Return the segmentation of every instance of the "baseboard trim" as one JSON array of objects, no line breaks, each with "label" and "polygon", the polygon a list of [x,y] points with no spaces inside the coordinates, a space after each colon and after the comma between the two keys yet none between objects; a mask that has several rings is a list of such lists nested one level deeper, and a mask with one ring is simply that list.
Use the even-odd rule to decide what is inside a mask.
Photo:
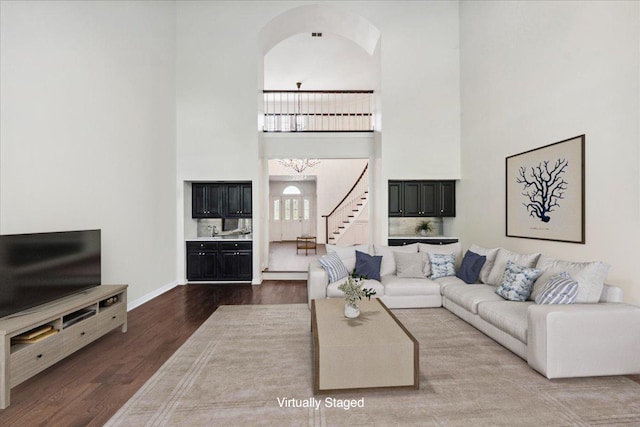
[{"label": "baseboard trim", "polygon": [[143,304],[164,293],[174,288],[179,285],[178,281],[176,280],[141,297],[133,301],[129,301],[127,305],[127,312]]},{"label": "baseboard trim", "polygon": [[308,277],[308,272],[263,272],[262,275],[263,280],[306,280]]}]

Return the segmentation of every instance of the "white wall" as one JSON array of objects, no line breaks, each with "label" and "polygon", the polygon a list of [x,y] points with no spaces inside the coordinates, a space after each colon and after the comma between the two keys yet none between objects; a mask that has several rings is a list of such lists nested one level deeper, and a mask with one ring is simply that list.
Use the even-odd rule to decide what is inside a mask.
[{"label": "white wall", "polygon": [[[458,187],[456,231],[466,247],[474,242],[488,247],[503,246],[521,252],[541,252],[568,260],[604,260],[612,265],[607,282],[623,287],[626,301],[640,304],[640,287],[637,264],[637,243],[640,238],[640,2],[621,2],[571,1],[567,2],[462,2],[461,7],[462,178]],[[505,157],[575,136],[586,133],[586,245],[505,237]]]},{"label": "white wall", "polygon": [[130,285],[129,300],[133,301],[176,281],[175,113],[174,76],[175,43],[174,4],[164,2],[4,2],[0,2],[0,108],[0,231],[5,234],[95,228],[102,229],[103,283],[125,283]]},{"label": "white wall", "polygon": [[[272,20],[295,7],[310,6],[309,2],[290,1],[232,2],[177,2],[177,101],[178,181],[199,180],[264,180],[258,175],[261,168],[257,112],[263,84],[260,31]],[[383,33],[379,46],[370,49],[382,65],[379,87],[373,88],[380,94],[384,118],[381,158],[378,194],[372,198],[376,204],[387,205],[386,180],[409,178],[457,178],[460,173],[459,144],[460,116],[459,91],[458,2],[340,1],[314,4],[342,13],[361,16]],[[254,199],[254,236],[262,236],[259,223],[266,220],[261,205],[266,200],[255,191]],[[375,238],[385,239],[387,219],[385,207],[384,214],[376,219]],[[184,270],[184,257],[179,255],[179,277]],[[261,242],[256,241],[253,250],[266,247]],[[258,261],[254,265],[254,277],[259,276]],[[333,157],[328,147],[324,155],[315,157]],[[255,188],[264,188],[263,182]]]}]

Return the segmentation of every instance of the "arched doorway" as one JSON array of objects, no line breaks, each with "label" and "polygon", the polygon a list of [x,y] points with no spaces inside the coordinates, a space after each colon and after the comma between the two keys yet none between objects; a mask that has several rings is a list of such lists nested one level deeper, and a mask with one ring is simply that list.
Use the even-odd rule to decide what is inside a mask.
[{"label": "arched doorway", "polygon": [[[373,24],[363,17],[340,7],[314,4],[294,8],[278,15],[260,30],[258,79],[263,83],[262,90],[294,89],[299,81],[306,90],[374,90],[374,103],[379,106],[381,33]],[[261,204],[267,217],[265,223],[267,230],[262,236],[261,266],[264,271],[268,264],[270,242],[295,239],[294,233],[318,235],[318,228],[323,228],[319,241],[325,243],[324,227],[313,226],[312,220],[305,224],[304,216],[305,200],[293,195],[287,199],[282,194],[276,198],[270,188],[269,161],[282,158],[363,159],[371,165],[371,185],[377,179],[380,139],[380,134],[369,134],[365,137],[340,133],[316,135],[303,135],[293,132],[278,140],[270,137],[268,141],[260,134],[263,171]],[[284,222],[287,208],[286,203],[290,203],[289,211],[292,216],[294,204],[298,204],[299,225]],[[259,129],[263,129],[265,107],[261,98],[258,103],[258,115]],[[317,211],[317,204],[308,200],[310,212]],[[375,202],[375,188],[370,189],[371,202]],[[264,60],[270,54],[276,55],[276,59]],[[374,119],[379,122],[380,116],[379,112]],[[279,220],[274,220],[274,215],[281,215]],[[273,73],[281,73],[275,79]],[[323,199],[327,196],[317,195]]]}]

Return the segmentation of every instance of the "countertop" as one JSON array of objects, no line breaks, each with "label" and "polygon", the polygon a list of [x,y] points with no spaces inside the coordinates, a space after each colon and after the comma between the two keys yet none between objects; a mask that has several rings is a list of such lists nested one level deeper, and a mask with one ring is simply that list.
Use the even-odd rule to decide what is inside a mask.
[{"label": "countertop", "polygon": [[458,237],[450,236],[432,236],[412,235],[392,235],[387,237],[389,238],[387,239],[414,239],[433,240],[454,239],[458,239],[459,241]]},{"label": "countertop", "polygon": [[217,235],[213,237],[201,237],[186,239],[186,241],[252,241],[252,234],[245,234],[241,235]]}]

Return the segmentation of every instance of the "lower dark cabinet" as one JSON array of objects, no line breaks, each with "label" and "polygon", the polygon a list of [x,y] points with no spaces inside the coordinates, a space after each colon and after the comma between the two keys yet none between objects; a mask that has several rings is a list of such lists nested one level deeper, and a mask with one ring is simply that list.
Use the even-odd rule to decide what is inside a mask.
[{"label": "lower dark cabinet", "polygon": [[188,281],[252,281],[252,242],[187,242],[186,247],[186,257],[187,265],[186,269]]},{"label": "lower dark cabinet", "polygon": [[410,244],[418,243],[433,244],[445,245],[459,242],[458,239],[452,238],[443,238],[439,239],[437,238],[425,239],[415,238],[417,239],[407,238],[401,239],[388,239],[388,246],[402,246]]}]

